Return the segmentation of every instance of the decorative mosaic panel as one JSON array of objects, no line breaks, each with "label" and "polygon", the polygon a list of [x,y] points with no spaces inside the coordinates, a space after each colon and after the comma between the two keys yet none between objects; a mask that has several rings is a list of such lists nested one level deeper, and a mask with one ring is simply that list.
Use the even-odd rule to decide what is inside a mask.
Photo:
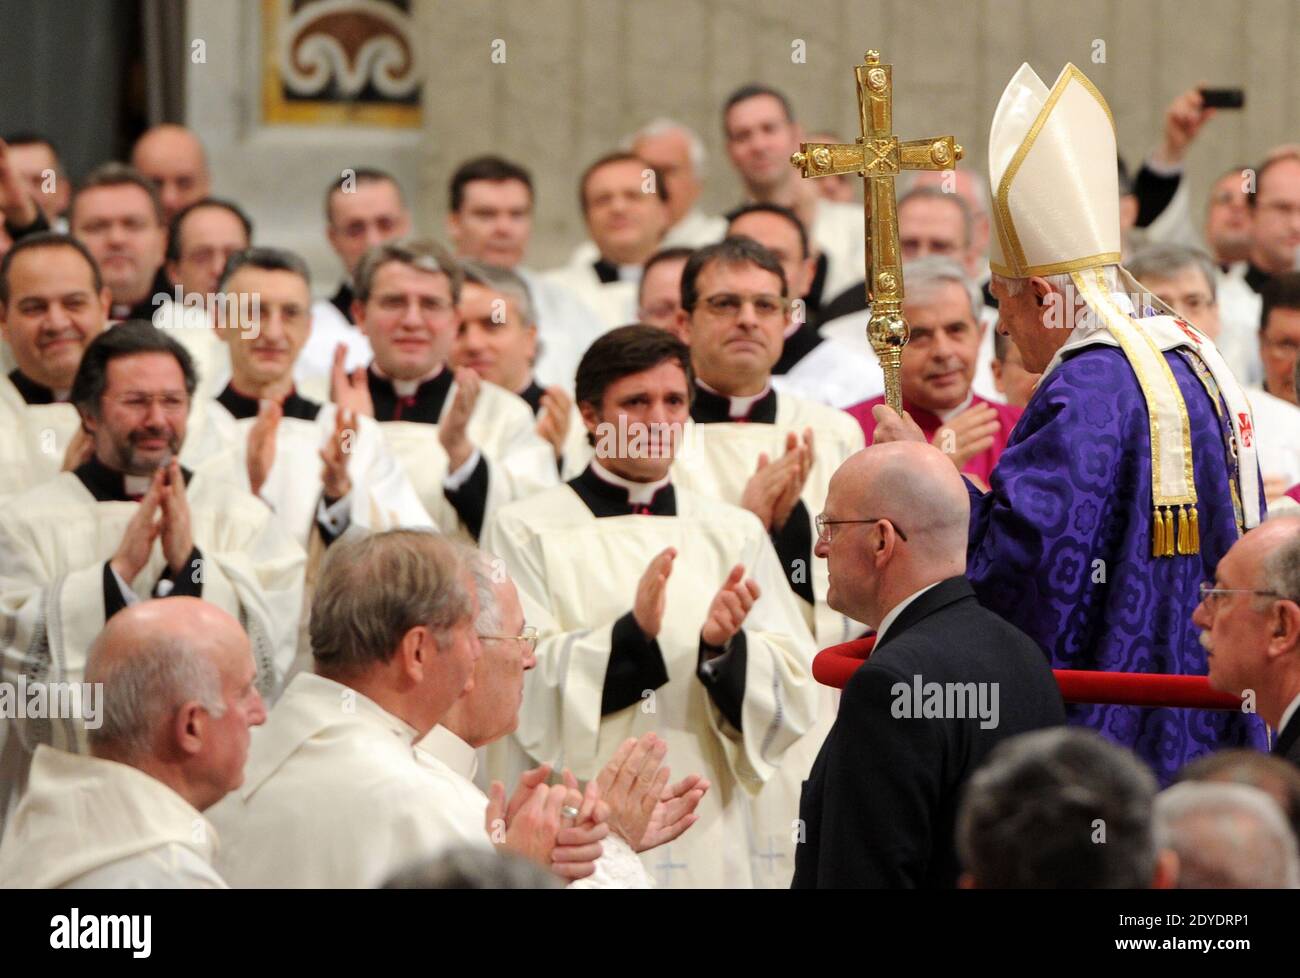
[{"label": "decorative mosaic panel", "polygon": [[262,0],[263,121],[268,124],[286,123],[312,125],[358,124],[392,128],[419,127],[421,119],[421,73],[412,0]]}]

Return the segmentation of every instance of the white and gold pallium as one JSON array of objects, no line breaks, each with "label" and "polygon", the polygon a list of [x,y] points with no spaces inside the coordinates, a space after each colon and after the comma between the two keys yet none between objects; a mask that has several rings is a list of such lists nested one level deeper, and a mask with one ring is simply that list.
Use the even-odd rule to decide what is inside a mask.
[{"label": "white and gold pallium", "polygon": [[[1181,347],[1197,355],[1215,381],[1230,413],[1239,464],[1239,489],[1246,527],[1259,524],[1258,472],[1253,439],[1242,435],[1243,422],[1249,424],[1250,410],[1244,394],[1210,339],[1177,319],[1120,266],[1122,245],[1119,217],[1118,166],[1114,120],[1102,94],[1076,66],[1067,63],[1050,90],[1028,64],[1023,64],[1005,88],[993,118],[989,147],[994,232],[990,248],[990,268],[995,274],[1016,279],[1067,273],[1089,313],[1076,321],[1075,333],[1047,367],[1049,373],[1066,355],[1092,343],[1119,346],[1134,371],[1144,396],[1150,420],[1152,455],[1153,557],[1199,553],[1199,534],[1189,418],[1181,391],[1163,353]],[[1115,283],[1107,282],[1103,268],[1115,266]]]}]

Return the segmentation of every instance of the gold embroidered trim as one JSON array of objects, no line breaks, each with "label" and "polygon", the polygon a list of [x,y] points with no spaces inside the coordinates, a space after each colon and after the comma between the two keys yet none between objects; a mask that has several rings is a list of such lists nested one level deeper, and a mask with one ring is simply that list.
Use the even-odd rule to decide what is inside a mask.
[{"label": "gold embroidered trim", "polygon": [[[1095,314],[1100,316],[1109,332],[1118,342],[1138,381],[1147,407],[1152,452],[1151,458],[1153,509],[1152,556],[1190,555],[1199,552],[1199,531],[1195,511],[1197,499],[1194,480],[1189,418],[1183,397],[1167,361],[1150,336],[1114,304],[1101,271],[1096,269],[1089,274],[1073,272],[1072,280]],[[1156,408],[1155,379],[1148,368],[1147,357],[1153,357],[1163,375],[1160,380],[1167,384],[1176,399],[1180,430],[1174,437],[1180,437],[1183,451],[1183,492],[1170,496],[1164,494],[1162,472],[1162,432]]]},{"label": "gold embroidered trim", "polygon": [[990,262],[990,270],[1006,278],[1023,278],[1079,271],[1119,263],[1123,257],[1120,253],[1101,253],[1089,257],[1054,263],[1027,267],[1019,271],[998,263]]}]

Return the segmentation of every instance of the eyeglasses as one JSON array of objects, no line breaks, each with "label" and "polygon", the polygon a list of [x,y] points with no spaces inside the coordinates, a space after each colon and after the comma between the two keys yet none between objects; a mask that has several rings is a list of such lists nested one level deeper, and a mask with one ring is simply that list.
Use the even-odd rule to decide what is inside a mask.
[{"label": "eyeglasses", "polygon": [[828,542],[830,538],[827,532],[828,527],[843,524],[859,524],[879,522],[889,522],[894,528],[900,539],[906,542],[907,537],[903,530],[890,518],[877,518],[855,519],[836,520],[828,519],[824,513],[816,516],[815,523],[818,540]]},{"label": "eyeglasses", "polygon": [[702,300],[709,313],[718,318],[734,319],[739,315],[745,302],[752,303],[756,317],[765,320],[771,320],[784,317],[789,308],[789,300],[781,296],[770,294],[759,294],[743,296],[735,293],[719,293],[706,297]]},{"label": "eyeglasses", "polygon": [[476,636],[482,641],[498,640],[503,641],[518,641],[524,643],[530,653],[535,652],[538,640],[538,629],[534,626],[525,626],[520,634],[515,636],[487,635],[481,635]]},{"label": "eyeglasses", "polygon": [[1199,594],[1202,601],[1215,606],[1222,596],[1234,593],[1245,593],[1276,598],[1282,600],[1288,600],[1285,596],[1271,590],[1215,587],[1212,582],[1202,582],[1199,587]]}]

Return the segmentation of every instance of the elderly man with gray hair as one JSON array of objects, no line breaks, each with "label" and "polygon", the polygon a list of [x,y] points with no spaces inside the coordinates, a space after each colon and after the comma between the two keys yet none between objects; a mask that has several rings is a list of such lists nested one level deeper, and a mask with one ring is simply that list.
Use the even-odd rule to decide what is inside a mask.
[{"label": "elderly man with gray hair", "polygon": [[1083,728],[1059,728],[1014,736],[997,747],[970,780],[958,815],[956,838],[963,869],[962,888],[1015,889],[1050,889],[1171,888],[1177,874],[1177,857],[1161,849],[1152,828],[1152,810],[1157,788],[1154,776],[1132,753]]},{"label": "elderly man with gray hair", "polygon": [[796,849],[795,888],[880,887],[953,887],[959,875],[952,835],[959,799],[969,775],[998,743],[1019,733],[1065,723],[1060,694],[1041,649],[1028,636],[979,605],[965,576],[968,503],[962,480],[950,462],[933,446],[902,443],[867,448],[851,457],[833,476],[824,512],[818,516],[816,554],[829,562],[829,606],[877,630],[872,656],[846,683],[836,720],[803,787],[799,816],[805,839]]},{"label": "elderly man with gray hair", "polygon": [[391,450],[400,459],[427,512],[440,529],[476,539],[486,520],[498,506],[557,484],[555,457],[552,447],[535,433],[530,407],[517,395],[482,379],[472,368],[453,368],[448,361],[459,325],[458,305],[464,279],[460,267],[438,243],[429,240],[403,240],[374,246],[360,258],[355,275],[354,318],[373,348],[374,358],[368,368],[347,372],[336,359],[332,382],[332,399],[339,408],[377,421]]},{"label": "elderly man with gray hair", "polygon": [[634,153],[660,174],[667,187],[670,224],[660,246],[684,246],[694,248],[715,243],[726,235],[726,219],[716,215],[706,215],[696,206],[704,187],[703,179],[706,156],[703,143],[698,134],[684,124],[672,119],[660,117],[645,125],[625,141],[624,147]]},{"label": "elderly man with gray hair", "polygon": [[[530,287],[518,272],[470,259],[459,260],[464,278],[457,307],[459,322],[449,361],[456,369],[467,368],[486,381],[519,395],[528,405],[537,419],[535,433],[551,445],[559,460],[572,440],[578,446],[585,444],[584,431],[572,400],[563,386],[557,384],[543,389],[533,373],[540,352],[537,319]],[[571,429],[577,439],[569,439]],[[571,375],[565,383],[573,384]]]},{"label": "elderly man with gray hair", "polygon": [[[432,730],[417,745],[417,755],[430,757],[463,777],[474,797],[465,797],[468,822],[488,824],[496,834],[510,812],[502,782],[493,782],[487,796],[472,787],[478,768],[478,750],[484,748],[501,758],[511,749],[507,737],[517,729],[526,673],[535,667],[536,628],[527,626],[518,591],[499,561],[480,551],[470,559],[479,605],[476,630],[483,652],[474,670],[473,683]],[[651,882],[636,854],[672,842],[699,819],[695,812],[710,784],[698,775],[690,775],[670,787],[666,741],[649,732],[639,738],[627,738],[590,785],[577,812],[562,809],[561,842],[582,831],[585,821],[608,822],[610,830],[591,876],[572,884],[581,888],[643,888]],[[544,764],[527,772],[520,780],[525,791],[534,789],[551,774],[551,765]],[[565,784],[577,789],[576,781],[568,771],[562,773]]]},{"label": "elderly man with gray hair", "polygon": [[1177,888],[1181,889],[1293,889],[1300,885],[1300,863],[1295,836],[1276,802],[1262,790],[1247,785],[1186,782],[1169,787],[1156,798],[1154,808],[1154,831],[1160,845],[1176,853],[1178,860]]},{"label": "elderly man with gray hair", "polygon": [[1273,729],[1272,751],[1300,766],[1300,722],[1294,718],[1300,706],[1300,518],[1289,515],[1272,517],[1237,541],[1216,565],[1213,581],[1201,584],[1200,601],[1191,619],[1200,632],[1199,640],[1207,655],[1209,684],[1216,689],[1243,697],[1243,711],[1256,712]]},{"label": "elderly man with gray hair", "polygon": [[396,530],[334,545],[325,562],[312,605],[310,636],[316,671],[295,676],[250,752],[244,787],[212,813],[224,843],[219,868],[232,885],[243,887],[367,887],[377,885],[403,866],[454,845],[499,845],[573,878],[592,872],[593,848],[607,828],[593,822],[566,846],[557,844],[563,806],[594,808],[595,801],[561,785],[527,784],[508,803],[493,807],[486,825],[474,785],[415,746],[472,685],[481,647],[475,629],[478,606],[466,548],[428,531]]},{"label": "elderly man with gray hair", "polygon": [[218,840],[202,813],[240,785],[249,745],[249,728],[265,721],[265,708],[254,682],[256,670],[248,638],[234,616],[193,596],[139,602],[111,618],[92,648],[86,674],[87,686],[103,706],[95,717],[83,701],[90,754],[67,753],[45,745],[37,746],[26,791],[0,844],[0,886],[42,888],[223,888],[227,885],[211,866]]},{"label": "elderly man with gray hair", "polygon": [[[903,408],[929,441],[949,457],[959,472],[985,487],[1023,409],[989,400],[975,393],[971,386],[980,363],[985,327],[981,320],[983,302],[980,289],[953,258],[934,255],[910,262],[903,267],[907,288],[903,309],[911,330],[909,343],[903,348],[900,379]],[[847,408],[862,427],[868,443],[872,440],[878,422],[873,409],[886,403],[883,394]]]}]

